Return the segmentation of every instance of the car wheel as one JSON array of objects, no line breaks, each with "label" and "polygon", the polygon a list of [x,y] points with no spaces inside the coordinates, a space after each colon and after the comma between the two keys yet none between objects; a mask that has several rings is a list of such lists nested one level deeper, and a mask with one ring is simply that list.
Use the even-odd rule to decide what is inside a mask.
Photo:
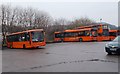
[{"label": "car wheel", "polygon": [[108,55],[112,55],[112,52],[108,52],[107,51]]},{"label": "car wheel", "polygon": [[117,54],[120,55],[120,50],[117,50]]}]

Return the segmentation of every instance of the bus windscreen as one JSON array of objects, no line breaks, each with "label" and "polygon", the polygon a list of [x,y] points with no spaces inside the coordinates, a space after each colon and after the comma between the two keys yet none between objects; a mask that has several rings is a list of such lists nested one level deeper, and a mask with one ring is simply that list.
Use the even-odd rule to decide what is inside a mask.
[{"label": "bus windscreen", "polygon": [[43,32],[36,31],[35,32],[31,32],[32,36],[32,41],[35,42],[43,42],[44,40],[44,32],[42,31]]}]

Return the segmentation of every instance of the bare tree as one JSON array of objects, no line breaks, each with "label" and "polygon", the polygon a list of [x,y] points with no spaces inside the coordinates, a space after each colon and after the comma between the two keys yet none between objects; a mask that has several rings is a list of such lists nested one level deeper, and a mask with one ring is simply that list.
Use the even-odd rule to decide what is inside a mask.
[{"label": "bare tree", "polygon": [[41,28],[45,29],[49,26],[47,25],[51,25],[51,22],[52,18],[45,12],[37,11],[35,14],[34,26],[37,28]]},{"label": "bare tree", "polygon": [[86,26],[92,23],[94,23],[94,21],[86,17],[81,17],[83,18],[73,20],[67,27],[69,29],[73,29],[80,26]]},{"label": "bare tree", "polygon": [[46,33],[46,37],[47,41],[50,41],[54,39],[54,32],[59,31],[63,31],[67,28],[64,27],[68,24],[68,21],[66,19],[60,18],[62,19],[55,19],[53,22],[53,24],[48,26]]},{"label": "bare tree", "polygon": [[5,36],[7,32],[7,25],[9,21],[8,17],[9,18],[10,11],[9,13],[9,6],[7,6],[1,5],[1,18],[2,30],[3,40],[3,44],[5,44]]},{"label": "bare tree", "polygon": [[4,37],[6,34],[6,30],[7,32],[6,28],[6,24],[7,26],[6,21],[6,14],[7,16],[6,11],[6,7],[7,6],[1,5],[1,14],[2,12],[1,16],[2,28],[2,33]]},{"label": "bare tree", "polygon": [[78,24],[87,25],[93,23],[94,21],[86,17],[81,17],[83,18],[77,19],[74,21],[78,23]]}]

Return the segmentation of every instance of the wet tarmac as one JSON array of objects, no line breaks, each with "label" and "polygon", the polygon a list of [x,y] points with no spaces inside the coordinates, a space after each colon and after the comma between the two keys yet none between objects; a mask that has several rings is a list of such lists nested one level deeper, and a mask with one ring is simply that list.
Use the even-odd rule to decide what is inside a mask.
[{"label": "wet tarmac", "polygon": [[107,42],[81,42],[83,43],[75,42],[67,42],[65,43],[59,43],[47,44],[46,47],[38,49],[12,49],[4,48],[4,50],[2,52],[2,68],[3,72],[118,72],[118,55],[107,55],[107,54],[104,49],[104,47]]}]

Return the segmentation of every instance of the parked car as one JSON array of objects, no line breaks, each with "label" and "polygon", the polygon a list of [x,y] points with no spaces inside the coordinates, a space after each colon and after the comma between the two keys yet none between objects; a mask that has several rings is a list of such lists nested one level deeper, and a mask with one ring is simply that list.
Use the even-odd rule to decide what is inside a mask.
[{"label": "parked car", "polygon": [[106,52],[110,55],[114,53],[119,54],[120,54],[120,36],[117,36],[114,40],[106,44],[105,49]]}]

